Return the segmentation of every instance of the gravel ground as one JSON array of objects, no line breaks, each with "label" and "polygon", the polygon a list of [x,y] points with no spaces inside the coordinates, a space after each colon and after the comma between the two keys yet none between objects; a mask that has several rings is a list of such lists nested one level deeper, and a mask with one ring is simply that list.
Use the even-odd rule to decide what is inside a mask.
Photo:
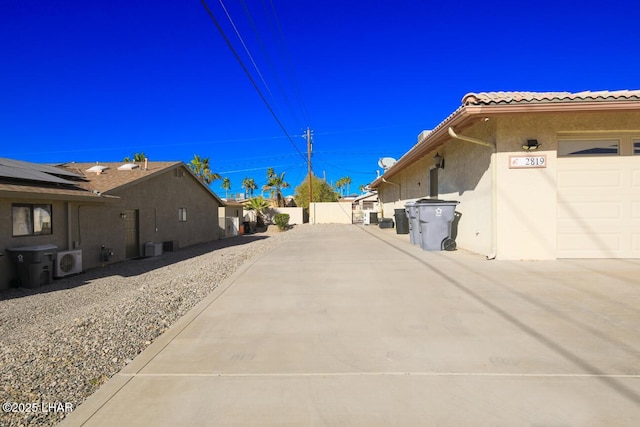
[{"label": "gravel ground", "polygon": [[[166,253],[160,257],[137,260],[115,264],[56,281],[51,285],[36,290],[14,289],[0,293],[0,402],[4,405],[0,417],[0,426],[54,425],[64,417],[64,405],[77,406],[140,353],[177,320],[215,289],[245,262],[271,250],[291,237],[310,228],[302,224],[282,233],[272,225],[267,232],[227,239]],[[13,401],[13,408],[5,406]]]}]

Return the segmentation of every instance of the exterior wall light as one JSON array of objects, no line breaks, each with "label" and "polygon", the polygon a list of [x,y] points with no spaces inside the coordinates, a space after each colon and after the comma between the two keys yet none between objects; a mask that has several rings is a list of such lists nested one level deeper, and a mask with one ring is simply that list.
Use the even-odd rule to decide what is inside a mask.
[{"label": "exterior wall light", "polygon": [[438,152],[434,157],[434,165],[436,169],[444,169],[445,165],[445,160]]},{"label": "exterior wall light", "polygon": [[536,139],[528,139],[525,144],[522,145],[522,149],[527,152],[534,151],[538,149],[540,145]]},{"label": "exterior wall light", "polygon": [[126,220],[126,214],[124,213],[120,213],[120,218],[124,220],[125,218]]}]

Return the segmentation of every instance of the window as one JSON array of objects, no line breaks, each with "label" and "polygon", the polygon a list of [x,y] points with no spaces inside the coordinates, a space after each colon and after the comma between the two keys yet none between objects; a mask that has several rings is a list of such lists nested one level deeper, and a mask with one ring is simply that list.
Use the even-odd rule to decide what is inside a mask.
[{"label": "window", "polygon": [[619,155],[620,141],[616,139],[610,139],[606,140],[562,140],[558,141],[558,156],[614,156]]},{"label": "window", "polygon": [[634,140],[633,143],[634,151],[634,155],[640,155],[640,140]]},{"label": "window", "polygon": [[187,220],[187,209],[185,208],[179,208],[178,211],[178,221],[181,222],[186,222]]},{"label": "window", "polygon": [[52,234],[52,205],[16,204],[12,206],[12,218],[13,236],[44,235],[48,235]]}]

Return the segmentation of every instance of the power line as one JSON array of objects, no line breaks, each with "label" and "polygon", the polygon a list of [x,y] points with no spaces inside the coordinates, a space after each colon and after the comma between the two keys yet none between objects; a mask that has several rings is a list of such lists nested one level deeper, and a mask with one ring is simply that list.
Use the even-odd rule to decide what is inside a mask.
[{"label": "power line", "polygon": [[265,86],[270,95],[273,97],[273,95],[254,59],[245,43],[236,26],[222,0],[219,0],[220,4],[222,7],[237,36],[243,45],[244,49],[252,63],[262,82]]},{"label": "power line", "polygon": [[[278,72],[274,66],[268,51],[264,47],[260,34],[256,27],[252,24],[257,39],[263,51],[263,53],[269,65],[285,105],[296,123],[300,123],[301,121],[298,116],[289,97],[288,92],[285,90]],[[268,8],[264,0],[262,2],[264,15],[266,16],[273,38],[273,41],[277,49],[281,61],[285,66],[286,71],[286,62],[281,50],[281,46],[282,44],[278,38],[274,23]],[[245,4],[244,0],[241,0],[249,21],[253,24],[253,20],[250,15],[249,11]]]},{"label": "power line", "polygon": [[294,94],[301,108],[307,122],[307,126],[309,126],[309,117],[304,103],[304,99],[301,95],[301,93],[294,67],[293,68],[292,63],[284,36],[276,11],[273,0],[270,0],[271,7],[278,32],[283,48],[284,54],[283,61],[293,83]]},{"label": "power line", "polygon": [[306,162],[307,160],[303,153],[302,153],[294,142],[284,126],[258,86],[240,57],[228,38],[205,0],[200,0],[209,15],[212,21],[229,47],[233,54],[262,100],[294,148],[298,153]]}]

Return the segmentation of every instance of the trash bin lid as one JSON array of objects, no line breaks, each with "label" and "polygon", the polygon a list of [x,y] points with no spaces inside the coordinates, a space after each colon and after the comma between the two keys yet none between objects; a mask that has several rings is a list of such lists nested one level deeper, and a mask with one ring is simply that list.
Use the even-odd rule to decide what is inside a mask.
[{"label": "trash bin lid", "polygon": [[52,244],[42,244],[44,245],[28,246],[11,248],[7,248],[7,251],[18,252],[35,252],[53,250],[57,249],[57,246]]},{"label": "trash bin lid", "polygon": [[457,201],[450,201],[438,199],[420,199],[415,202],[416,205],[420,205],[439,204],[446,204],[444,203],[451,204],[458,204],[461,202]]}]

